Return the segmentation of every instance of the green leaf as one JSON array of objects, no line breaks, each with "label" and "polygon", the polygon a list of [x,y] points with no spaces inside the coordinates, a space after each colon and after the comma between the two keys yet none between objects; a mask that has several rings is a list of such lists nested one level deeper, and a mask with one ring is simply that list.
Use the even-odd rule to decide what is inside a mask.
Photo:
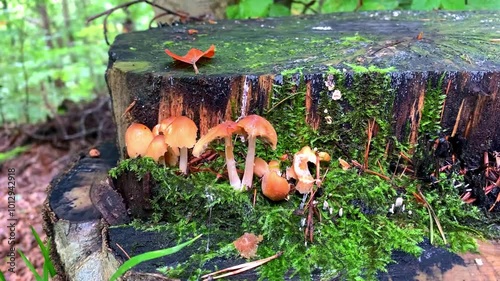
[{"label": "green leaf", "polygon": [[467,9],[472,10],[499,10],[500,8],[500,0],[468,0],[467,3]]},{"label": "green leaf", "polygon": [[0,281],[6,281],[6,279],[2,271],[0,269]]},{"label": "green leaf", "polygon": [[227,18],[232,19],[238,18],[239,12],[239,5],[237,4],[233,4],[235,5],[229,5],[226,9],[226,14]]},{"label": "green leaf", "polygon": [[465,10],[466,8],[465,1],[463,0],[441,0],[441,5],[443,9],[448,10]]},{"label": "green leaf", "polygon": [[355,10],[358,4],[358,0],[332,0],[324,3],[321,12],[325,13],[342,12],[351,12]]},{"label": "green leaf", "polygon": [[202,236],[201,234],[188,241],[173,247],[165,249],[147,252],[133,257],[128,260],[122,264],[112,276],[109,281],[115,281],[133,267],[143,262],[154,259],[173,254],[179,251],[185,247],[188,246]]},{"label": "green leaf", "polygon": [[364,3],[363,4],[360,9],[361,10],[391,10],[396,9],[399,5],[399,1],[395,0],[366,0],[362,2]]},{"label": "green leaf", "polygon": [[20,255],[24,262],[26,266],[31,271],[34,276],[36,280],[37,281],[44,281],[43,279],[38,273],[33,265],[29,260],[24,254],[21,250],[18,250],[19,255]]},{"label": "green leaf", "polygon": [[417,0],[419,1],[414,0],[413,2],[412,0],[411,9],[414,10],[432,10],[440,8],[441,0]]},{"label": "green leaf", "polygon": [[242,18],[260,18],[265,17],[269,14],[269,10],[270,6],[273,2],[273,0],[244,0],[240,2],[239,7],[239,16]]},{"label": "green leaf", "polygon": [[50,275],[50,277],[52,277],[56,275],[56,271],[50,257],[50,252],[47,246],[46,248],[45,245],[34,228],[30,226],[32,233],[36,240],[39,247],[44,258],[44,270],[46,266]]},{"label": "green leaf", "polygon": [[290,9],[285,6],[281,4],[275,4],[273,3],[270,7],[269,12],[269,16],[272,17],[289,16],[291,12],[290,13]]}]

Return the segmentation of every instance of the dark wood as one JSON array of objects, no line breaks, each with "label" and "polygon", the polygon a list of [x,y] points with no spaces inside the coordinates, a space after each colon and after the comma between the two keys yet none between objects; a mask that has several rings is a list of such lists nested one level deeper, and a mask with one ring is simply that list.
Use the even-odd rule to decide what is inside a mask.
[{"label": "dark wood", "polygon": [[[97,147],[101,154],[99,158],[92,158],[86,153],[81,153],[78,158],[68,170],[53,180],[48,188],[48,195],[44,205],[43,215],[44,219],[44,230],[47,234],[51,252],[51,258],[57,270],[60,280],[108,280],[119,266],[119,261],[108,248],[107,239],[107,225],[128,221],[128,216],[123,205],[123,200],[119,194],[108,190],[109,184],[106,184],[108,170],[116,165],[118,158],[118,151],[114,145],[109,143]],[[94,198],[99,192],[102,197],[98,199]],[[91,192],[95,196],[91,201]],[[110,209],[110,204],[116,205]]]},{"label": "dark wood", "polygon": [[98,181],[94,182],[91,187],[90,192],[90,197],[92,204],[100,213],[103,219],[111,226],[125,224],[130,222],[126,205],[123,201],[122,195],[115,190],[112,186],[112,180],[107,176]]},{"label": "dark wood", "polygon": [[[160,119],[173,115],[185,115],[196,121],[202,134],[222,120],[231,119],[251,113],[261,113],[268,109],[273,95],[272,86],[284,84],[283,71],[295,70],[302,76],[306,90],[307,123],[318,130],[325,126],[322,100],[327,93],[325,82],[329,68],[346,69],[346,76],[352,75],[350,65],[376,66],[380,68],[395,67],[391,74],[394,103],[391,110],[394,118],[393,131],[398,140],[415,144],[418,137],[424,99],[429,85],[440,85],[443,92],[448,91],[442,119],[443,128],[450,133],[455,127],[456,135],[465,139],[464,158],[469,166],[478,166],[480,155],[487,150],[500,150],[500,119],[495,116],[500,109],[499,89],[500,51],[496,30],[500,20],[498,12],[415,12],[396,11],[386,12],[344,13],[338,14],[238,21],[220,21],[216,24],[190,24],[119,35],[110,49],[110,60],[106,76],[113,102],[114,114],[118,129],[118,145],[123,148],[125,128],[133,121],[140,122],[152,128]],[[215,58],[198,63],[200,74],[195,75],[191,66],[175,62],[163,52],[165,48],[182,55],[192,48],[207,49],[212,44],[217,45]],[[137,101],[125,117],[121,116],[133,101]],[[187,29],[197,29],[199,34],[189,35]],[[424,37],[417,38],[421,31]]]}]

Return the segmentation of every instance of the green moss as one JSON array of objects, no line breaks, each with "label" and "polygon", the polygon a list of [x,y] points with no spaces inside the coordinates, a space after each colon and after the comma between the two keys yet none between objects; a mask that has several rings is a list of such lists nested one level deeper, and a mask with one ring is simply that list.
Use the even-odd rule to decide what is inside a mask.
[{"label": "green moss", "polygon": [[351,46],[354,44],[352,43],[361,42],[371,42],[373,41],[361,36],[357,33],[356,33],[352,36],[347,36],[340,38],[341,42],[341,45],[345,47],[347,46]]},{"label": "green moss", "polygon": [[380,68],[374,65],[371,65],[367,67],[360,65],[353,64],[347,63],[343,63],[347,66],[351,68],[353,72],[358,73],[379,73],[384,74],[388,73],[393,72],[396,70],[394,67],[382,68]]},{"label": "green moss", "polygon": [[137,72],[144,71],[148,70],[150,66],[150,63],[146,61],[118,61],[120,62],[115,62],[112,67],[120,70],[124,72],[128,72],[133,71]]},{"label": "green moss", "polygon": [[[133,172],[140,178],[150,172],[155,192],[152,203],[155,214],[149,223],[141,222],[138,227],[154,229],[181,237],[201,233],[205,234],[195,254],[174,268],[162,268],[165,274],[183,279],[196,280],[209,270],[203,268],[209,263],[222,259],[234,260],[239,256],[231,243],[245,232],[263,235],[264,239],[259,246],[256,259],[267,257],[283,250],[283,255],[258,269],[260,280],[282,280],[286,274],[305,280],[321,271],[319,279],[330,280],[336,277],[348,280],[359,279],[374,280],[378,271],[384,270],[391,261],[391,251],[400,250],[417,256],[422,251],[417,244],[430,235],[429,215],[425,207],[417,203],[413,195],[421,183],[411,177],[398,175],[389,182],[373,175],[362,174],[356,169],[342,170],[337,160],[325,164],[320,172],[322,176],[322,196],[317,197],[317,211],[322,218],[314,217],[314,238],[312,243],[305,238],[302,222],[305,217],[298,212],[302,197],[292,193],[288,201],[270,202],[258,191],[254,207],[252,192],[235,192],[225,179],[216,176],[225,172],[224,158],[220,157],[199,167],[208,172],[194,173],[187,177],[178,176],[174,170],[158,166],[150,159],[123,160],[111,173]],[[332,69],[327,72],[335,86],[342,94],[341,100],[332,100],[332,92],[326,89],[317,96],[322,124],[316,131],[305,122],[305,84],[301,67],[284,72],[284,85],[274,85],[269,110],[263,114],[275,127],[279,137],[277,149],[273,151],[261,143],[257,143],[257,155],[266,160],[277,159],[284,154],[292,155],[306,144],[331,153],[332,159],[357,160],[362,163],[367,139],[366,132],[368,120],[376,120],[379,133],[372,139],[369,159],[369,167],[390,177],[389,162],[396,157],[385,153],[386,144],[392,141],[391,110],[395,95],[390,89],[390,77],[386,71],[345,73]],[[468,222],[479,222],[483,216],[475,207],[463,204],[454,191],[453,180],[464,180],[455,176],[447,178],[444,174],[439,188],[424,188],[425,195],[442,224],[451,250],[460,252],[477,249],[473,238],[482,235],[475,227],[463,226]],[[441,92],[428,93],[429,105],[429,118],[434,121],[441,105]],[[406,211],[387,216],[389,209],[398,196],[404,199]],[[246,149],[245,144],[236,140],[235,147],[236,160],[242,170]],[[435,244],[446,246],[439,236],[435,234]],[[223,143],[211,145],[218,151],[222,151]],[[282,168],[291,165],[290,159],[282,161]],[[207,251],[207,237],[210,237],[210,251]],[[424,125],[423,129],[435,130]]]}]

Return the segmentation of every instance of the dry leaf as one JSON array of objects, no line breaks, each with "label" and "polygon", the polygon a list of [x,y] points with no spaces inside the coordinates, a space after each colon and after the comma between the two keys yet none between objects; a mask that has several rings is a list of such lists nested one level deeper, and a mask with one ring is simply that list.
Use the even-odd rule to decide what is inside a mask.
[{"label": "dry leaf", "polygon": [[187,53],[186,55],[182,56],[180,56],[174,53],[167,49],[165,49],[166,54],[173,58],[175,60],[177,60],[185,63],[192,64],[195,70],[195,73],[198,74],[198,69],[196,65],[196,63],[201,57],[212,58],[215,54],[215,45],[211,45],[209,49],[204,52],[200,50],[195,48],[191,48]]}]

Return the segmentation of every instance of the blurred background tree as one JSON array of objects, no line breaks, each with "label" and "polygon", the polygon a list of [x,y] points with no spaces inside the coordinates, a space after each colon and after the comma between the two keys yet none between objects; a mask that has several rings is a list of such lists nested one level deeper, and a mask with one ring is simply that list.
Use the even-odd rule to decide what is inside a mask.
[{"label": "blurred background tree", "polygon": [[[102,19],[86,24],[86,18],[124,2],[117,0],[100,1],[78,0],[1,0],[0,21],[0,43],[2,47],[0,65],[2,72],[0,79],[0,124],[18,124],[39,122],[58,113],[64,113],[63,100],[76,102],[87,101],[107,92],[104,76],[108,58],[107,53],[108,47],[103,39],[103,28]],[[131,22],[137,29],[145,29],[154,14],[150,6],[146,4],[137,4],[129,9],[116,11],[109,17],[107,26],[111,38],[119,33],[128,31]]]}]

